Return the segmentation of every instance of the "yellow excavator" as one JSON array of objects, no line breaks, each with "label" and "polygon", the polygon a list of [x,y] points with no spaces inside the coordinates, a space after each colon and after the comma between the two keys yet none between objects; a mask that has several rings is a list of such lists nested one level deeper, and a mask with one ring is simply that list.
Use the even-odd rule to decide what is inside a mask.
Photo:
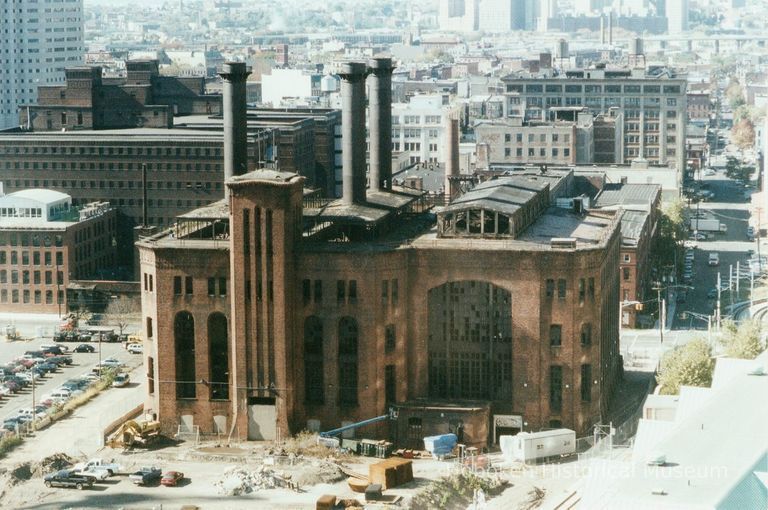
[{"label": "yellow excavator", "polygon": [[129,420],[122,424],[107,442],[107,445],[113,448],[121,447],[126,448],[130,448],[136,446],[145,446],[160,435],[160,421],[144,421],[138,422],[133,420]]}]

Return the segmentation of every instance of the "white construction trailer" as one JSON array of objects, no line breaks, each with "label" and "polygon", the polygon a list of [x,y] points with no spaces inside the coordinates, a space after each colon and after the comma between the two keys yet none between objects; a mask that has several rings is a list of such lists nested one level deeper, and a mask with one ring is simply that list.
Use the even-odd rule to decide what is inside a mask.
[{"label": "white construction trailer", "polygon": [[500,445],[505,460],[526,462],[539,459],[571,454],[575,452],[576,442],[575,431],[568,429],[556,429],[552,430],[531,433],[523,432],[513,436],[500,436]]}]

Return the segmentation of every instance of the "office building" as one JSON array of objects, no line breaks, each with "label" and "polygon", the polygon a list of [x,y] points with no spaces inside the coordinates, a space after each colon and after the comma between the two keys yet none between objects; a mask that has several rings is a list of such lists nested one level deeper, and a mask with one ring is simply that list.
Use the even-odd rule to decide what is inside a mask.
[{"label": "office building", "polygon": [[668,25],[667,30],[668,34],[673,35],[679,34],[688,31],[688,26],[689,4],[688,0],[666,0],[665,3],[666,8],[665,9]]},{"label": "office building", "polygon": [[628,163],[637,158],[646,159],[652,165],[669,165],[676,168],[681,180],[685,166],[686,104],[686,80],[668,69],[619,68],[614,70],[601,65],[595,68],[568,70],[555,77],[520,77],[512,75],[503,78],[506,88],[508,116],[523,117],[526,121],[550,119],[552,110],[567,106],[584,106],[594,114],[602,113],[607,114],[612,110],[621,115],[623,122],[624,149],[622,162]]},{"label": "office building", "polygon": [[0,129],[19,127],[19,109],[36,101],[38,87],[65,82],[65,67],[81,65],[84,57],[83,30],[83,0],[62,0],[56,3],[33,0],[4,1],[0,24],[0,108]]}]

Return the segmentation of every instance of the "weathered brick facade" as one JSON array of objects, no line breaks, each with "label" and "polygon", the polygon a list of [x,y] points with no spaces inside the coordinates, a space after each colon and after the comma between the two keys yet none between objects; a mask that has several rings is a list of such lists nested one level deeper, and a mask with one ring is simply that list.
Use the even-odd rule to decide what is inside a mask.
[{"label": "weathered brick facade", "polygon": [[[468,442],[493,443],[491,419],[499,414],[521,416],[528,430],[561,425],[585,433],[606,415],[608,400],[619,375],[619,288],[620,212],[589,212],[587,223],[601,225],[596,240],[563,248],[540,242],[509,239],[440,239],[422,228],[414,240],[375,239],[356,242],[329,242],[316,239],[306,231],[307,211],[302,212],[302,179],[292,173],[256,172],[230,180],[230,210],[202,211],[194,236],[183,227],[139,242],[142,272],[153,275],[155,290],[144,292],[143,315],[152,332],[145,355],[155,383],[146,404],[159,418],[166,432],[175,432],[180,424],[195,424],[206,434],[224,430],[245,438],[270,437],[272,426],[282,435],[306,428],[325,430],[386,413],[389,406],[425,401],[432,406],[466,404],[478,412],[466,418]],[[204,326],[216,312],[225,315],[228,324],[229,374],[211,373],[211,339]],[[456,330],[458,357],[448,352],[448,378],[457,377],[446,391],[467,397],[440,397],[434,379],[441,377],[439,355],[431,345],[442,326]],[[188,311],[194,318],[194,380],[181,381],[176,371],[180,358],[188,357],[174,325],[177,318]],[[228,400],[213,399],[208,387],[225,377],[229,385]],[[194,398],[177,398],[173,385],[195,384]],[[387,435],[393,428],[385,423],[365,429],[365,436]],[[192,294],[179,296],[180,282],[191,276]],[[218,278],[228,274],[226,298],[220,297]],[[498,378],[509,391],[501,398],[492,387]],[[228,235],[215,235],[217,222],[229,224]],[[458,313],[468,325],[456,324],[445,314]],[[551,340],[552,325],[560,326],[557,342]],[[214,287],[205,293],[209,278],[214,278]],[[424,423],[440,421],[433,413]]]}]

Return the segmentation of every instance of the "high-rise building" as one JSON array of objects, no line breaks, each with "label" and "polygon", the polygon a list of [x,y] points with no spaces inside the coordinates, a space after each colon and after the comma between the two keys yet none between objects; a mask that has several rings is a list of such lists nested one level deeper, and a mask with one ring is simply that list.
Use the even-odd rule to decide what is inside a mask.
[{"label": "high-rise building", "polygon": [[482,0],[479,5],[479,13],[478,22],[480,30],[491,32],[506,32],[514,29],[513,8],[513,0]]},{"label": "high-rise building", "polygon": [[688,30],[688,16],[689,4],[688,0],[666,0],[666,14],[668,25],[668,34],[678,34]]},{"label": "high-rise building", "polygon": [[0,117],[0,129],[19,126],[19,106],[36,102],[38,86],[63,83],[65,79],[65,67],[82,65],[84,57],[83,32],[83,0],[57,0],[54,8],[52,0],[16,0],[12,2],[5,1],[0,22]]}]

